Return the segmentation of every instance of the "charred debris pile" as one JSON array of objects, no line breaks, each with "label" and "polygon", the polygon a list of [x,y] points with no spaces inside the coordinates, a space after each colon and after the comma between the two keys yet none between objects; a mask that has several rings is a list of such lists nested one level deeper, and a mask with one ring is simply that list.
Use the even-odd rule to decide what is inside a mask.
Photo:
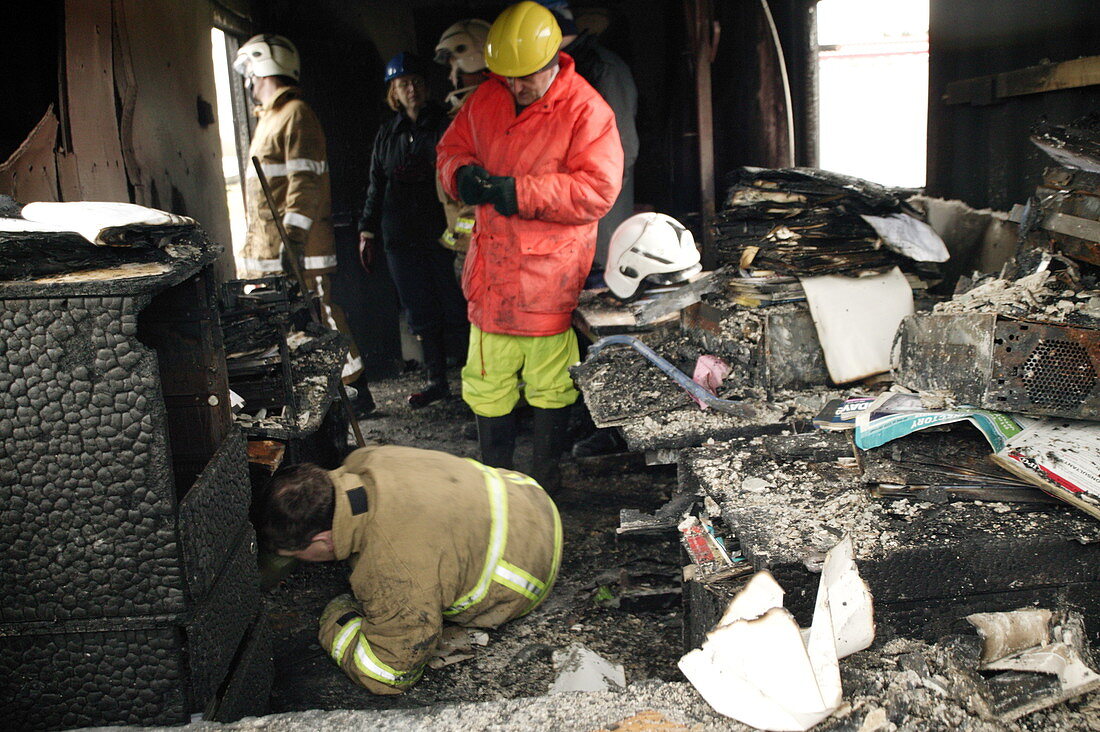
[{"label": "charred debris pile", "polygon": [[245,440],[232,420],[213,264],[220,250],[192,220],[128,204],[44,203],[10,208],[0,222],[0,481],[0,573],[4,578],[0,592],[0,710],[15,729],[54,729],[115,724],[180,725],[200,712],[224,721],[262,712],[271,677],[268,625],[260,597],[255,535],[247,517],[251,498]]},{"label": "charred debris pile", "polygon": [[[819,171],[744,169],[733,174],[725,208],[713,222],[721,267],[668,297],[679,314],[656,328],[597,341],[574,374],[597,426],[618,429],[630,450],[644,452],[649,463],[677,463],[681,494],[655,515],[623,510],[621,538],[679,533],[684,551],[685,652],[681,667],[706,698],[710,678],[738,679],[745,687],[744,702],[724,700],[729,715],[751,724],[764,718],[750,700],[774,693],[797,707],[795,683],[775,690],[736,671],[753,642],[782,643],[776,612],[811,630],[822,623],[822,601],[843,587],[865,586],[874,627],[867,658],[899,644],[917,643],[966,667],[967,684],[941,683],[937,695],[970,722],[1008,722],[1094,690],[1100,683],[1091,654],[1100,646],[1100,176],[1095,119],[1074,126],[1036,129],[1035,143],[1058,152],[1030,200],[1009,215],[1018,225],[1017,250],[996,272],[964,276],[949,295],[928,294],[954,242],[933,230],[903,192]],[[1059,621],[1077,628],[1059,672],[1036,662],[1023,645],[994,655],[985,616],[1006,627],[1034,621],[1033,612],[1047,613],[1027,645],[1043,646]],[[756,678],[801,674],[798,651],[787,660],[762,661]],[[828,557],[850,540],[855,575],[822,572]],[[820,716],[802,716],[787,729],[809,729],[838,709],[823,697]],[[848,652],[836,613],[836,661]],[[781,602],[765,585],[764,572],[782,588]],[[821,652],[811,639],[801,654]],[[818,677],[815,694],[830,687]]]},{"label": "charred debris pile", "polygon": [[294,318],[305,306],[283,279],[218,284],[213,265],[221,251],[191,219],[126,203],[18,203],[0,200],[0,521],[0,679],[0,710],[16,729],[50,729],[110,725],[175,725],[195,717],[227,722],[265,712],[272,680],[269,622],[261,598],[256,536],[249,519],[254,479],[269,474],[284,458],[329,461],[346,438],[347,424],[332,407],[346,350],[342,336],[331,331],[297,331]]}]

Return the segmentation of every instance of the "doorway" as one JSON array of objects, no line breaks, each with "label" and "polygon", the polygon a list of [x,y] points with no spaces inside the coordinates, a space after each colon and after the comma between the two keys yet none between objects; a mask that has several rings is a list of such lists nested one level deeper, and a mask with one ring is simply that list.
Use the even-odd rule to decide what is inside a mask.
[{"label": "doorway", "polygon": [[819,83],[819,166],[824,169],[864,178],[888,186],[919,188],[925,185],[928,76],[928,34],[929,0],[821,0],[817,6]]},{"label": "doorway", "polygon": [[[241,87],[239,78],[232,68],[232,56],[238,43],[236,39],[217,28],[211,28],[211,53],[215,76],[218,132],[221,144],[221,161],[225,187],[225,192],[230,221],[231,243],[235,262],[239,260],[244,244],[247,225],[244,192],[242,182],[242,129],[237,120],[236,106],[240,103],[235,99],[234,86]],[[247,150],[247,120],[243,127],[245,146]]]}]

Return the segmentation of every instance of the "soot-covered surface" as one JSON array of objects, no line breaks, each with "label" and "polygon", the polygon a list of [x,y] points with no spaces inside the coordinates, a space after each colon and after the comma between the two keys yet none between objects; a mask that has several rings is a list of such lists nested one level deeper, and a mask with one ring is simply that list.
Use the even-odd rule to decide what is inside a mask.
[{"label": "soot-covered surface", "polygon": [[1095,580],[1100,561],[1100,523],[1071,507],[1054,504],[1014,504],[962,501],[934,503],[920,500],[872,498],[856,468],[830,462],[774,458],[764,448],[764,437],[689,450],[681,462],[687,483],[705,490],[720,506],[723,519],[739,540],[743,552],[757,569],[769,568],[788,592],[788,604],[805,623],[816,592],[817,576],[813,568],[844,535],[852,536],[861,572],[874,593],[880,629],[934,639],[970,612],[1004,610],[1036,603],[1067,603],[1085,612],[1090,632],[1096,635],[1095,606],[1100,587]]}]

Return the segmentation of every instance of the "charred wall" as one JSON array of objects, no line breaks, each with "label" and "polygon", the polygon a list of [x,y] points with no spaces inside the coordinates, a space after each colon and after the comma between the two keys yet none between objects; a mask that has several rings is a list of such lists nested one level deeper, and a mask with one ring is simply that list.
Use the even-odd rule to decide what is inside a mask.
[{"label": "charred wall", "polygon": [[[785,167],[792,164],[811,165],[816,161],[814,139],[816,135],[816,56],[813,48],[815,3],[808,0],[784,0],[770,3],[770,15],[764,12],[762,3],[716,3],[716,18],[721,25],[721,38],[712,71],[715,126],[715,170],[719,178],[732,168],[747,165],[766,167]],[[788,88],[790,111],[788,116]]]},{"label": "charred wall", "polygon": [[[3,54],[15,91],[15,104],[5,113],[0,142],[9,159],[0,167],[0,190],[25,203],[35,200],[99,200],[132,202],[195,217],[216,241],[229,243],[229,228],[216,125],[199,111],[203,104],[213,105],[215,98],[213,70],[209,51],[212,16],[210,3],[173,0],[114,0],[110,2],[67,1],[37,4],[27,3],[7,20],[15,24]],[[220,260],[223,274],[233,271],[229,252]]]},{"label": "charred wall", "polygon": [[948,84],[977,77],[1014,71],[1048,62],[1060,62],[1100,54],[1100,41],[1095,31],[1100,23],[1100,6],[1093,0],[975,0],[963,3],[946,0],[932,0],[930,13],[929,40],[930,44],[927,193],[934,196],[960,199],[977,208],[990,207],[1003,210],[1026,200],[1049,160],[1027,140],[1030,127],[1042,120],[1062,125],[1100,107],[1100,86],[1091,86],[949,105],[943,98]]}]

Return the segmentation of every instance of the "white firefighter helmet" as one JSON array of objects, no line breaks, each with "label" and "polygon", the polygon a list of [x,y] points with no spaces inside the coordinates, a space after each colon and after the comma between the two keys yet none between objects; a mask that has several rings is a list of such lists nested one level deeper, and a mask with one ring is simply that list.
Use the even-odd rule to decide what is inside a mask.
[{"label": "white firefighter helmet", "polygon": [[484,47],[491,26],[489,22],[476,18],[457,21],[444,31],[435,49],[436,53],[434,59],[438,64],[447,65],[453,63],[461,72],[473,74],[487,69],[484,55]]},{"label": "white firefighter helmet", "polygon": [[297,49],[290,40],[282,36],[271,34],[261,34],[252,37],[239,48],[232,67],[246,79],[253,77],[285,76],[297,81],[300,77],[300,62]]},{"label": "white firefighter helmet", "polygon": [[635,295],[643,280],[658,284],[671,284],[684,281],[701,270],[700,258],[692,233],[677,220],[664,214],[649,212],[631,216],[618,226],[612,235],[604,278],[612,293],[623,300]]}]

